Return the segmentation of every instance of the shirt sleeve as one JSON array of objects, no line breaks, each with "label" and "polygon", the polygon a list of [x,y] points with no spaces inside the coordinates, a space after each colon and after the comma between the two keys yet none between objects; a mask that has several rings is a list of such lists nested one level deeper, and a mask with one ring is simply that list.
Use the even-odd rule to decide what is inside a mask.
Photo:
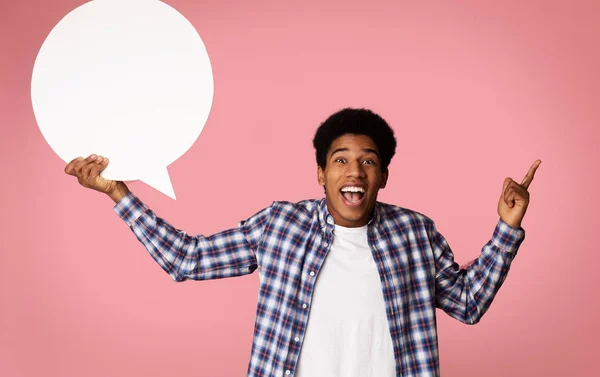
[{"label": "shirt sleeve", "polygon": [[435,281],[435,294],[436,306],[444,311],[452,317],[466,324],[476,324],[488,309],[506,277],[512,261],[515,257],[519,247],[525,236],[525,231],[521,228],[517,229],[510,226],[500,218],[495,228],[491,239],[483,246],[481,254],[474,260],[462,267],[455,263],[453,253],[444,237],[437,231],[433,221],[428,222],[426,226],[429,239],[434,251],[436,272]]},{"label": "shirt sleeve", "polygon": [[271,207],[266,208],[246,220],[240,222],[238,227],[216,233],[210,236],[198,235],[189,235],[185,232],[174,227],[163,219],[159,217],[150,209],[131,191],[114,206],[115,212],[122,218],[157,263],[177,282],[188,280],[206,280],[240,276],[252,273],[257,267],[256,251],[261,240],[265,226],[269,219]]}]

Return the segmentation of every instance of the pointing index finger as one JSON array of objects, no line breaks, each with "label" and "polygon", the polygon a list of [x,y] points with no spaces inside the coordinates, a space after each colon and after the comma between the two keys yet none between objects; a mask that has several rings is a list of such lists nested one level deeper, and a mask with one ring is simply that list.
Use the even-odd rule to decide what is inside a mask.
[{"label": "pointing index finger", "polygon": [[536,171],[542,161],[538,159],[533,164],[530,168],[528,172],[521,183],[522,187],[523,185],[526,190],[528,188],[532,181],[534,177]]}]

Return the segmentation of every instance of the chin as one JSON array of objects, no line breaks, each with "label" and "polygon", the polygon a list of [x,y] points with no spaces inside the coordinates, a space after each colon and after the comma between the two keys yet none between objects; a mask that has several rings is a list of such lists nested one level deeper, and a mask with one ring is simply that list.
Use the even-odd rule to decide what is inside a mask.
[{"label": "chin", "polygon": [[343,203],[342,205],[341,211],[338,212],[340,216],[345,222],[358,223],[358,222],[366,224],[368,220],[369,216],[367,208],[355,208],[351,209],[345,208]]}]

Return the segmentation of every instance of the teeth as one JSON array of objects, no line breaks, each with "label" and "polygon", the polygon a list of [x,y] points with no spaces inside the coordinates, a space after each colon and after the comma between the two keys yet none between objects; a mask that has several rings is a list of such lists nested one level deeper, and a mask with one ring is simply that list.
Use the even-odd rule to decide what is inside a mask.
[{"label": "teeth", "polygon": [[357,187],[349,186],[351,187],[346,187],[342,188],[341,192],[359,192],[363,193],[366,191],[361,187]]}]

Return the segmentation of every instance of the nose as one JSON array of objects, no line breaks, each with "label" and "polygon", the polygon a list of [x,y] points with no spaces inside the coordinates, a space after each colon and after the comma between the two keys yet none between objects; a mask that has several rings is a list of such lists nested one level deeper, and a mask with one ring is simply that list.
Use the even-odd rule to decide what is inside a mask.
[{"label": "nose", "polygon": [[348,177],[357,177],[361,178],[365,177],[365,172],[363,166],[363,164],[359,161],[350,161],[347,165],[347,172],[346,172]]}]

